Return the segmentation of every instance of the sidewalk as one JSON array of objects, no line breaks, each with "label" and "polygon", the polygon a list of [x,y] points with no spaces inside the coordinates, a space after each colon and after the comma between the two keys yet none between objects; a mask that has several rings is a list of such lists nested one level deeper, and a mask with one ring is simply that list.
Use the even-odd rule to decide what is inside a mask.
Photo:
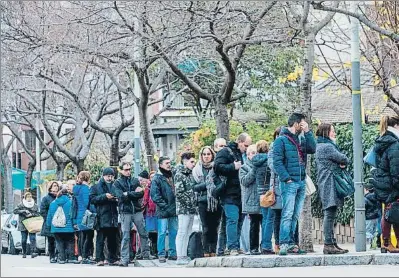
[{"label": "sidewalk", "polygon": [[379,249],[377,250],[369,250],[365,252],[355,252],[355,244],[348,244],[340,246],[351,251],[348,254],[340,255],[325,255],[322,253],[323,247],[322,245],[314,245],[315,252],[304,255],[290,255],[286,256],[268,255],[252,256],[244,255],[233,257],[228,256],[224,257],[202,258],[196,259],[190,262],[189,266],[176,266],[175,261],[161,264],[157,260],[149,261],[137,261],[135,266],[142,267],[219,267],[242,268],[263,268],[286,267],[303,267],[322,266],[357,265],[399,265],[399,254],[381,254]]}]

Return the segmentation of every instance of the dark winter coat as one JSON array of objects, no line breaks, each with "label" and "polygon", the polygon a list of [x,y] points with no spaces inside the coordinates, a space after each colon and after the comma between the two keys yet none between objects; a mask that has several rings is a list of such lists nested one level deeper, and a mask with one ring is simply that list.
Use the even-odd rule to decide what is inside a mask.
[{"label": "dark winter coat", "polygon": [[210,171],[211,170],[203,167],[202,166],[203,177],[203,181],[201,181],[195,184],[194,187],[194,191],[197,192],[198,197],[197,198],[198,203],[205,203],[205,205],[208,201],[207,196],[207,187],[206,178],[208,175]]},{"label": "dark winter coat", "polygon": [[372,183],[374,187],[376,196],[379,201],[386,203],[390,203],[399,198],[399,139],[393,132],[387,131],[384,135],[378,138],[375,143],[375,151],[377,155],[377,169],[372,171],[373,179]]},{"label": "dark winter coat", "polygon": [[89,230],[87,227],[81,224],[85,211],[88,209],[89,205],[89,199],[90,189],[88,185],[84,184],[76,184],[73,188],[73,195],[76,199],[77,200],[77,204],[76,219],[74,219],[74,221],[77,225],[79,229],[79,230],[83,231],[85,230]]},{"label": "dark winter coat", "polygon": [[366,220],[378,219],[380,217],[382,209],[382,205],[381,204],[377,199],[374,192],[367,192],[365,196],[365,200]]},{"label": "dark winter coat", "polygon": [[153,178],[151,184],[151,190],[150,192],[151,198],[157,207],[156,212],[156,216],[159,218],[170,218],[176,216],[176,206],[175,191],[173,182],[173,178],[168,179],[159,171]]},{"label": "dark winter coat", "polygon": [[24,220],[29,218],[37,216],[39,215],[38,210],[38,208],[36,204],[34,204],[32,208],[26,208],[22,201],[14,210],[13,212],[14,214],[18,214],[19,216],[18,221],[19,219],[18,230],[19,231],[27,231],[23,223]]},{"label": "dark winter coat", "polygon": [[254,167],[255,174],[256,180],[257,190],[258,196],[263,195],[269,190],[270,186],[271,171],[270,170],[268,166],[268,154],[266,153],[260,153],[255,155],[252,159],[252,163]]},{"label": "dark winter coat", "polygon": [[51,203],[56,199],[54,195],[49,193],[44,197],[42,199],[40,207],[40,214],[43,218],[44,219],[41,232],[41,236],[53,236],[53,235],[50,230],[50,226],[47,226],[46,223],[47,216],[49,209]]},{"label": "dark winter coat", "polygon": [[[70,198],[66,195],[61,195],[63,196],[58,197],[55,201],[50,204],[49,210],[46,221],[45,220],[46,224],[51,231],[51,233],[73,233],[74,231],[73,225],[77,224],[74,219],[72,219],[72,211],[71,213],[72,206],[72,202]],[[59,206],[61,206],[64,212],[66,220],[66,226],[64,227],[55,227],[52,223],[53,218]]]},{"label": "dark winter coat", "polygon": [[239,176],[241,185],[242,203],[242,212],[248,214],[260,214],[260,198],[258,194],[258,190],[257,188],[255,168],[249,158],[242,166],[239,171]]},{"label": "dark winter coat", "polygon": [[[275,140],[273,148],[273,165],[276,172],[279,177],[280,181],[285,182],[291,180],[294,182],[304,181],[306,177],[306,163],[308,154],[314,154],[316,150],[316,142],[312,131],[305,133],[304,136],[299,136],[290,132],[287,128],[283,127],[279,137]],[[297,148],[286,136],[290,137],[300,145],[304,156],[303,159],[303,163],[300,163],[300,160]]]},{"label": "dark winter coat", "polygon": [[[239,176],[239,170],[235,170],[234,161],[239,161],[243,162],[242,154],[238,148],[238,144],[234,142],[230,142],[227,147],[224,148],[217,153],[214,163],[214,169],[216,174],[227,178],[225,191],[221,194],[220,198],[222,203],[229,204],[233,204],[241,207],[241,190]],[[227,149],[230,148],[233,154]]]},{"label": "dark winter coat", "polygon": [[[140,199],[144,198],[144,190],[140,192],[135,192],[136,188],[141,186],[137,178],[121,176],[121,177],[117,179],[114,183],[115,196],[118,198],[119,213],[128,214],[134,214],[142,211],[142,207],[140,203]],[[127,192],[127,197],[122,193]]]},{"label": "dark winter coat", "polygon": [[[118,227],[118,209],[117,211],[118,204],[115,194],[115,192],[113,184],[107,185],[102,177],[97,184],[91,187],[90,192],[90,202],[95,205],[97,214],[97,225],[98,229],[107,228],[113,228]],[[109,193],[115,197],[115,198],[109,200],[106,196],[107,193]]]},{"label": "dark winter coat", "polygon": [[344,154],[340,152],[336,145],[328,138],[323,137],[319,137],[315,156],[317,168],[317,182],[319,193],[320,198],[322,203],[322,207],[324,210],[330,207],[337,206],[342,206],[344,201],[343,198],[338,197],[336,190],[335,184],[335,180],[332,172],[340,168],[340,164],[348,165],[349,161],[348,157]]},{"label": "dark winter coat", "polygon": [[196,206],[194,190],[195,181],[192,174],[192,170],[185,167],[177,169],[174,179],[175,183],[176,208],[176,213],[179,215],[183,215],[196,214]]}]

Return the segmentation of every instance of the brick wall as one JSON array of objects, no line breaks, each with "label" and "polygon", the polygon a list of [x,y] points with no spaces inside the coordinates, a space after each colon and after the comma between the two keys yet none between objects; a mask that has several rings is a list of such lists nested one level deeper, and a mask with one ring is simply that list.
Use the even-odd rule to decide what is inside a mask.
[{"label": "brick wall", "polygon": [[[354,227],[354,219],[352,219],[349,225],[336,224],[334,231],[335,237],[337,239],[337,243],[340,244],[350,243],[354,243],[355,232]],[[317,218],[313,218],[312,228],[312,232],[313,242],[316,244],[322,244],[324,243],[323,220],[324,219]]]}]

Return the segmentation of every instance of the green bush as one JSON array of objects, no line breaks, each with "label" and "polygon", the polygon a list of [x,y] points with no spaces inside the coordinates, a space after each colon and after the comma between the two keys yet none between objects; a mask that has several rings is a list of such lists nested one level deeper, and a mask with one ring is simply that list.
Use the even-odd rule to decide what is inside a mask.
[{"label": "green bush", "polygon": [[[343,153],[347,155],[351,162],[348,166],[349,172],[353,174],[353,128],[352,124],[337,124],[335,127],[337,135],[337,144]],[[354,218],[355,211],[354,204],[354,198],[353,196],[346,199],[343,207],[338,210],[337,218],[337,222],[345,225],[350,223],[350,220]],[[373,145],[375,140],[378,136],[378,130],[377,125],[369,125],[371,124],[362,126],[363,132],[363,158],[367,152]],[[317,193],[312,196],[312,213],[313,217],[322,218],[323,214],[319,197]],[[311,170],[312,178],[316,184],[317,179],[316,166],[313,159]],[[363,169],[363,180],[367,181],[370,176],[370,167],[366,166]]]}]

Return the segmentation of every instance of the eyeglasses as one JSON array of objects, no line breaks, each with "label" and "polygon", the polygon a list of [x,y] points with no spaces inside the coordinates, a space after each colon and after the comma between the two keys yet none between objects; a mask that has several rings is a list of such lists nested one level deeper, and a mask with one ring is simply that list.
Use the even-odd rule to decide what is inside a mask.
[{"label": "eyeglasses", "polygon": [[127,168],[129,169],[123,169],[123,171],[127,171],[125,172],[130,171],[131,171],[131,168]]}]

